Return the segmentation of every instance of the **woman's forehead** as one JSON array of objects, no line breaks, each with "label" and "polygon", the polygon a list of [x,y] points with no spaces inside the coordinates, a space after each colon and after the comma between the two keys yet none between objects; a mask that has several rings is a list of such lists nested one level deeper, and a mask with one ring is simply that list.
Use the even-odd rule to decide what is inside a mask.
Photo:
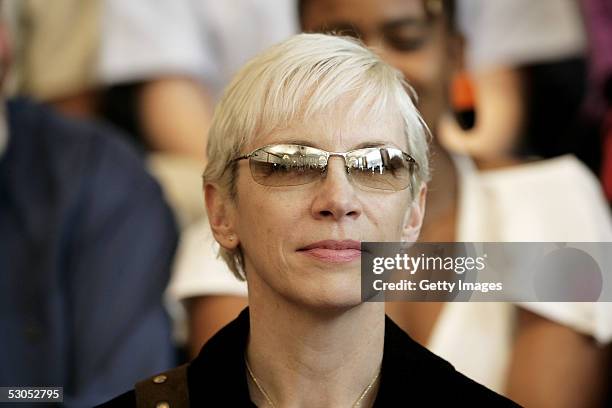
[{"label": "woman's forehead", "polygon": [[393,145],[403,150],[407,150],[407,143],[403,121],[399,113],[389,110],[380,115],[348,115],[336,109],[326,112],[319,112],[306,119],[298,119],[291,121],[288,125],[256,138],[250,147],[254,149],[268,144],[286,143],[305,144],[331,151],[348,151],[366,145]]}]

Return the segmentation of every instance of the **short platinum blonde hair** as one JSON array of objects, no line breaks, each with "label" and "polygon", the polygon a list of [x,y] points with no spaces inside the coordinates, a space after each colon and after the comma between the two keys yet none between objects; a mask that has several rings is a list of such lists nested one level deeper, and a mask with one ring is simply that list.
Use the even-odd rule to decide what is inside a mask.
[{"label": "short platinum blonde hair", "polygon": [[[402,120],[409,153],[418,163],[411,188],[412,192],[418,192],[421,185],[429,180],[428,147],[429,130],[417,110],[411,98],[415,93],[405,81],[401,73],[386,63],[355,39],[322,34],[299,34],[266,50],[247,63],[235,76],[225,91],[215,110],[208,136],[207,153],[207,164],[203,176],[204,184],[215,183],[235,201],[236,158],[246,153],[244,149],[258,137],[289,126],[294,123],[308,120],[318,114],[337,107],[341,101],[352,101],[347,114],[356,118],[376,119],[388,115],[391,108]],[[243,255],[240,247],[232,251],[220,247],[219,255],[239,279],[244,280]]]}]

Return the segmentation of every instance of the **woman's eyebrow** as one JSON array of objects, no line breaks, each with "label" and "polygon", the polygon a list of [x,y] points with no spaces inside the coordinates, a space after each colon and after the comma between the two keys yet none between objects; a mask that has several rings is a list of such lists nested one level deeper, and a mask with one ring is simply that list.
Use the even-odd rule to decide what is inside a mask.
[{"label": "woman's eyebrow", "polygon": [[365,142],[361,143],[353,148],[353,150],[365,148],[371,148],[376,147],[389,146],[390,144],[391,143],[380,141],[367,141],[369,142]]},{"label": "woman's eyebrow", "polygon": [[303,139],[285,139],[281,141],[272,142],[271,144],[275,144],[280,145],[280,144],[289,145],[299,145],[311,147],[316,148],[316,146],[310,141]]},{"label": "woman's eyebrow", "polygon": [[[281,141],[276,141],[269,144],[272,145],[300,145],[319,149],[320,147],[310,141],[303,139],[285,139]],[[371,148],[387,146],[391,146],[395,147],[395,144],[388,142],[374,140],[376,141],[369,141],[363,142],[357,145],[349,150],[354,150],[366,148]]]},{"label": "woman's eyebrow", "polygon": [[404,17],[385,22],[382,24],[381,28],[386,31],[388,30],[392,30],[404,27],[411,27],[424,28],[429,25],[429,21],[426,17],[421,18],[415,17]]}]

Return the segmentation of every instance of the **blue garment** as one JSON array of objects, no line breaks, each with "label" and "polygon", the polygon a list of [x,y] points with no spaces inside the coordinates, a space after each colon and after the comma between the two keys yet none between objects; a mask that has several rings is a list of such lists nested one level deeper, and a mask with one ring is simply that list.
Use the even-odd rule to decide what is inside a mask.
[{"label": "blue garment", "polygon": [[162,303],[162,295],[168,280],[171,261],[176,247],[177,235],[174,219],[162,196],[160,188],[146,172],[140,157],[109,129],[99,125],[63,118],[51,110],[23,100],[7,103],[9,143],[4,156],[0,158],[0,386],[64,386],[64,406],[92,406],[130,388],[140,378],[175,365],[169,320]]}]

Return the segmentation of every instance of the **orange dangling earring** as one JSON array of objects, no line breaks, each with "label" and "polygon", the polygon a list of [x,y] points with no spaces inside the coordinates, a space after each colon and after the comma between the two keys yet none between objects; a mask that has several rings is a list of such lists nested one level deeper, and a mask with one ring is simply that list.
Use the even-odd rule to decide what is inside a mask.
[{"label": "orange dangling earring", "polygon": [[451,81],[450,98],[451,106],[458,122],[463,130],[471,129],[474,126],[476,118],[476,102],[475,93],[472,80],[467,71],[462,70],[453,74]]}]

